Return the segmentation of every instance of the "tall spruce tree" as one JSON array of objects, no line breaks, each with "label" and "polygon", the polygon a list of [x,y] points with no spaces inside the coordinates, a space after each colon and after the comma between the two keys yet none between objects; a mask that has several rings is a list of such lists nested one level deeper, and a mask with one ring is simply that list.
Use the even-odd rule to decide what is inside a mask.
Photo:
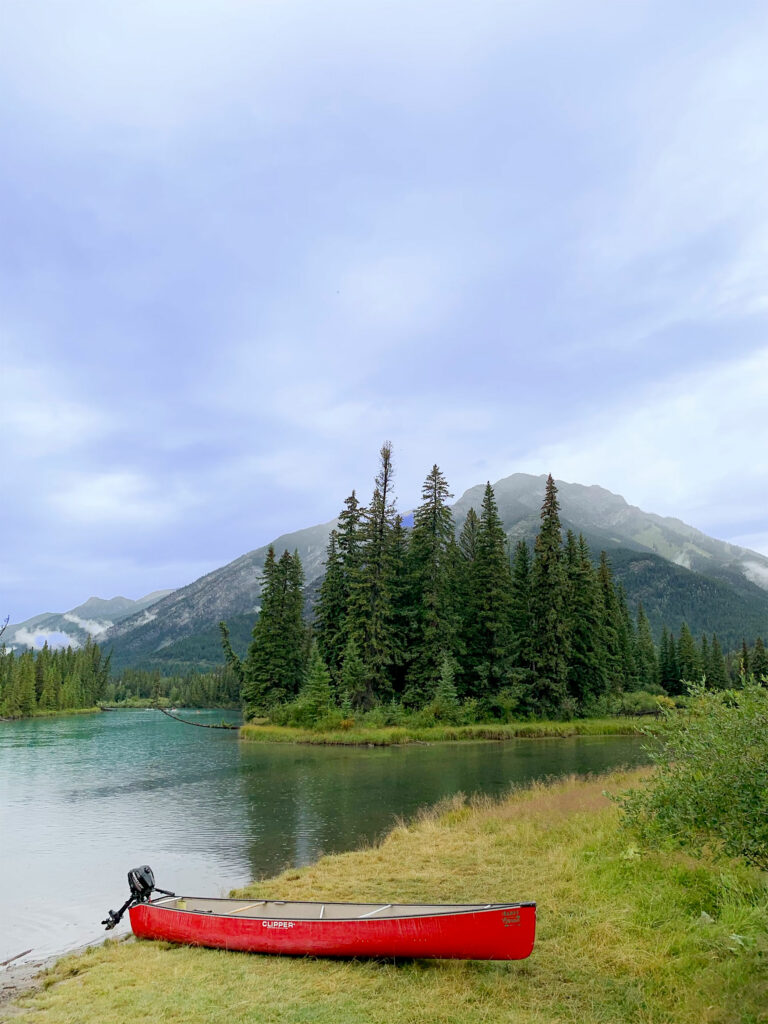
[{"label": "tall spruce tree", "polygon": [[531,560],[529,547],[525,540],[519,540],[515,547],[512,564],[512,586],[510,604],[511,648],[511,661],[515,680],[522,689],[523,694],[522,705],[528,708],[532,703],[531,689],[533,678],[532,627],[530,606]]},{"label": "tall spruce tree", "polygon": [[445,477],[435,463],[425,480],[422,489],[422,503],[415,509],[409,556],[411,571],[413,637],[411,646],[412,656],[408,676],[407,703],[416,706],[431,698],[441,674],[444,659],[454,652],[456,628],[451,598],[451,558],[454,535],[454,520],[446,499],[451,497]]},{"label": "tall spruce tree", "polygon": [[638,602],[636,637],[636,661],[640,688],[647,690],[652,686],[658,684],[658,666],[656,650],[654,644],[649,620],[645,612],[642,602]]},{"label": "tall spruce tree", "polygon": [[707,684],[709,688],[721,690],[729,688],[729,679],[724,657],[722,651],[717,635],[713,633],[712,640],[709,652],[709,661],[707,674]]},{"label": "tall spruce tree", "polygon": [[569,652],[567,675],[568,693],[582,708],[586,708],[606,691],[607,685],[603,648],[600,641],[601,623],[601,599],[591,560],[589,548],[582,534],[577,541],[573,531],[568,530],[565,553],[568,588]]},{"label": "tall spruce tree", "polygon": [[337,530],[332,530],[330,536],[326,554],[325,571],[315,607],[314,628],[318,649],[334,680],[338,681],[342,665],[344,649],[346,645],[346,616],[348,596],[343,559],[339,549]]},{"label": "tall spruce tree", "polygon": [[532,647],[534,672],[533,699],[537,711],[546,714],[558,714],[567,692],[568,670],[570,647],[568,612],[568,588],[562,542],[562,536],[556,485],[551,473],[547,479],[541,513],[541,526],[536,539],[531,573],[530,604],[532,627]]},{"label": "tall spruce tree", "polygon": [[396,640],[393,627],[391,543],[396,513],[393,486],[394,469],[391,442],[385,442],[380,451],[380,465],[371,502],[364,515],[359,565],[353,570],[350,582],[350,597],[348,609],[349,635],[355,637],[366,670],[368,688],[363,705],[372,706],[378,700],[390,699],[392,691],[391,680],[388,669],[394,658]]},{"label": "tall spruce tree", "polygon": [[464,676],[466,695],[484,700],[492,699],[504,685],[510,681],[511,657],[511,640],[510,617],[512,580],[505,535],[492,488],[489,481],[485,488],[476,536],[474,561],[465,563],[468,573],[468,598],[462,617]]},{"label": "tall spruce tree", "polygon": [[768,685],[768,658],[762,637],[758,636],[756,639],[751,661],[751,669],[756,681]]},{"label": "tall spruce tree", "polygon": [[743,636],[742,643],[741,653],[739,661],[739,676],[748,677],[750,673],[750,662],[749,653],[746,642],[746,640]]},{"label": "tall spruce tree", "polygon": [[622,613],[613,579],[611,566],[606,551],[602,550],[597,575],[602,600],[601,619],[602,626],[601,630],[609,692],[618,693],[623,689],[625,667],[622,632],[623,628]]},{"label": "tall spruce tree", "polygon": [[693,682],[699,682],[704,671],[693,637],[687,623],[683,622],[677,647],[678,667],[681,679],[688,683]]},{"label": "tall spruce tree", "polygon": [[269,706],[294,697],[303,682],[306,659],[306,628],[302,620],[304,574],[298,552],[291,555],[287,550],[277,560],[274,549],[270,544],[262,576],[261,610],[253,631],[253,637],[245,660],[242,665],[242,696],[247,716],[266,710]]}]

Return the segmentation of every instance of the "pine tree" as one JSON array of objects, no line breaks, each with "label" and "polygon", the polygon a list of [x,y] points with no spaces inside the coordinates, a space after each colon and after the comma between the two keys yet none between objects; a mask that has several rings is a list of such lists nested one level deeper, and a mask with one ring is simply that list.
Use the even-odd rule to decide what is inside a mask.
[{"label": "pine tree", "polygon": [[623,687],[625,666],[623,656],[622,629],[622,614],[607,553],[603,550],[601,553],[597,576],[601,598],[601,634],[609,691],[617,694]]},{"label": "pine tree", "polygon": [[522,687],[525,695],[522,702],[526,706],[531,704],[530,690],[533,678],[532,627],[530,605],[531,559],[528,545],[525,540],[521,540],[516,544],[512,565],[512,584],[510,604],[511,658],[515,678]]},{"label": "pine tree", "polygon": [[546,714],[557,714],[566,695],[570,646],[567,598],[567,581],[562,546],[562,537],[556,486],[551,473],[547,479],[541,513],[541,527],[536,539],[531,574],[530,601],[534,674],[533,698],[537,711]]},{"label": "pine tree", "polygon": [[351,579],[349,609],[349,635],[356,638],[367,672],[368,692],[365,699],[366,706],[372,706],[376,700],[390,699],[392,690],[388,668],[393,661],[395,644],[391,587],[391,538],[396,514],[393,493],[393,478],[392,447],[390,442],[385,442],[380,451],[380,467],[375,482],[374,493],[364,519],[360,563]]},{"label": "pine tree", "polygon": [[367,695],[370,691],[365,667],[363,663],[354,637],[350,637],[345,648],[341,671],[340,688],[342,695],[342,706],[346,707],[347,701],[350,709],[364,706]]},{"label": "pine tree", "polygon": [[456,662],[447,654],[443,654],[440,664],[439,677],[432,702],[432,710],[438,720],[455,724],[459,718],[459,706],[455,682]]},{"label": "pine tree", "polygon": [[687,683],[700,681],[703,671],[698,652],[688,625],[684,622],[681,627],[677,650],[678,664],[681,679]]},{"label": "pine tree", "polygon": [[467,515],[459,537],[458,546],[461,554],[467,563],[474,563],[477,552],[477,538],[479,526],[479,521],[475,508],[470,508]]},{"label": "pine tree", "polygon": [[474,562],[470,564],[470,575],[468,607],[464,609],[464,635],[466,674],[468,678],[468,695],[484,699],[492,698],[510,679],[511,661],[511,640],[510,619],[512,579],[505,535],[491,485],[487,483],[483,499],[476,540],[476,552]]},{"label": "pine tree", "polygon": [[422,504],[415,510],[409,555],[411,571],[413,628],[412,657],[409,673],[407,704],[419,705],[431,696],[437,684],[446,653],[454,649],[456,631],[451,604],[450,581],[450,558],[454,535],[454,521],[446,500],[451,497],[445,477],[435,463],[422,486]]},{"label": "pine tree", "polygon": [[300,698],[311,724],[315,723],[329,712],[333,702],[331,683],[331,677],[316,643],[312,643],[305,680],[301,689]]},{"label": "pine tree", "polygon": [[338,679],[345,645],[347,591],[343,561],[338,544],[338,532],[332,529],[327,550],[324,575],[315,608],[314,627],[318,648],[334,679]]},{"label": "pine tree", "polygon": [[638,686],[638,673],[635,658],[635,648],[636,640],[633,623],[630,616],[623,584],[619,583],[616,588],[616,595],[619,612],[618,622],[619,626],[618,632],[622,677],[622,688],[627,691],[637,690]]},{"label": "pine tree", "polygon": [[709,653],[709,662],[707,676],[707,684],[710,689],[727,689],[729,684],[728,675],[722,651],[717,635],[713,633],[712,641]]},{"label": "pine tree", "polygon": [[636,639],[636,662],[638,669],[638,676],[641,689],[647,690],[658,682],[658,667],[656,651],[653,641],[650,624],[641,602],[638,601]]},{"label": "pine tree", "polygon": [[568,586],[568,603],[567,610],[569,625],[568,694],[582,706],[587,705],[606,691],[607,683],[603,648],[600,642],[601,628],[601,599],[592,565],[588,546],[583,536],[577,540],[570,529],[567,534],[566,555],[566,567]]},{"label": "pine tree", "polygon": [[[23,717],[31,716],[37,707],[35,684],[35,665],[33,651],[27,650],[19,658],[17,664],[16,699],[19,715]],[[72,704],[71,707],[77,707],[77,704]]]},{"label": "pine tree", "polygon": [[303,679],[306,655],[306,631],[302,619],[304,574],[298,552],[292,555],[286,550],[278,561],[275,557],[274,548],[270,545],[264,565],[260,615],[253,629],[253,637],[243,667],[243,683],[242,694],[248,716],[296,695]]},{"label": "pine tree", "polygon": [[742,643],[741,654],[739,662],[739,675],[747,679],[750,673],[750,661],[749,654],[745,638],[742,638]]},{"label": "pine tree", "polygon": [[762,637],[758,636],[756,640],[752,655],[751,664],[752,672],[756,681],[768,685],[768,658]]}]

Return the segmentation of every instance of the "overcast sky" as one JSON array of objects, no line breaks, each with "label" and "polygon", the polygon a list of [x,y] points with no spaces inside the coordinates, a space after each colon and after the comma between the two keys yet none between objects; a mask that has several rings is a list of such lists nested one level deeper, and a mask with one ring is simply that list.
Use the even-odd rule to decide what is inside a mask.
[{"label": "overcast sky", "polygon": [[132,596],[185,583],[286,531],[329,520],[354,486],[368,498],[382,440],[394,441],[400,508],[415,504],[424,475],[437,460],[455,491],[520,470],[605,486],[646,510],[677,516],[708,533],[768,552],[768,13],[765,3],[506,0],[305,3],[292,0],[111,0],[4,0],[0,19],[0,431],[2,466],[0,612],[16,622],[41,611],[69,609],[92,594]]}]

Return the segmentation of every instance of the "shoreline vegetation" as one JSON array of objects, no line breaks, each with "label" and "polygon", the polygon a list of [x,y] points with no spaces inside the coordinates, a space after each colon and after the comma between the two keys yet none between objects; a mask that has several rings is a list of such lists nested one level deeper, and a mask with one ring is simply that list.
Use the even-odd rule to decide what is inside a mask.
[{"label": "shoreline vegetation", "polygon": [[354,726],[350,728],[322,730],[273,725],[267,722],[262,724],[248,723],[240,727],[240,739],[247,742],[274,742],[319,745],[358,746],[390,746],[417,743],[440,743],[470,741],[503,741],[526,738],[565,738],[579,736],[620,736],[641,734],[645,720],[641,718],[617,718],[608,719],[579,719],[571,721],[528,721],[505,723],[497,722],[462,725],[401,726],[379,727]]},{"label": "shoreline vegetation", "polygon": [[318,1024],[433,1021],[437,1024],[546,1024],[619,1021],[634,1024],[758,1022],[765,1019],[766,983],[763,967],[768,950],[768,887],[765,874],[735,861],[694,860],[685,851],[639,850],[619,823],[619,807],[609,796],[643,784],[651,770],[637,769],[588,778],[568,778],[519,790],[500,800],[456,796],[395,827],[379,843],[360,850],[325,857],[307,868],[293,869],[237,891],[241,897],[311,900],[438,901],[536,900],[538,907],[537,943],[530,959],[518,962],[329,960],[260,956],[133,941],[112,941],[60,961],[40,978],[42,989],[19,998],[5,1019],[42,1024],[116,1024],[125,1020],[184,1020],[190,1024],[238,1024],[258,1018],[279,1024],[303,1019]]}]

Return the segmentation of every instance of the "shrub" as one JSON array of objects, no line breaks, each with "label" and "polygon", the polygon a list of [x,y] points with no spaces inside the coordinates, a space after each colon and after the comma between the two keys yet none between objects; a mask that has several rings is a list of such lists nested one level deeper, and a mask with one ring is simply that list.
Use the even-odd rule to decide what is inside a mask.
[{"label": "shrub", "polygon": [[705,851],[741,858],[763,869],[768,869],[768,691],[760,686],[747,686],[744,690],[708,691],[703,683],[691,686],[687,709],[663,708],[661,723],[644,731],[653,738],[649,751],[657,769],[644,789],[632,790],[618,799],[623,808],[623,822],[647,842],[683,845],[698,855]]}]

